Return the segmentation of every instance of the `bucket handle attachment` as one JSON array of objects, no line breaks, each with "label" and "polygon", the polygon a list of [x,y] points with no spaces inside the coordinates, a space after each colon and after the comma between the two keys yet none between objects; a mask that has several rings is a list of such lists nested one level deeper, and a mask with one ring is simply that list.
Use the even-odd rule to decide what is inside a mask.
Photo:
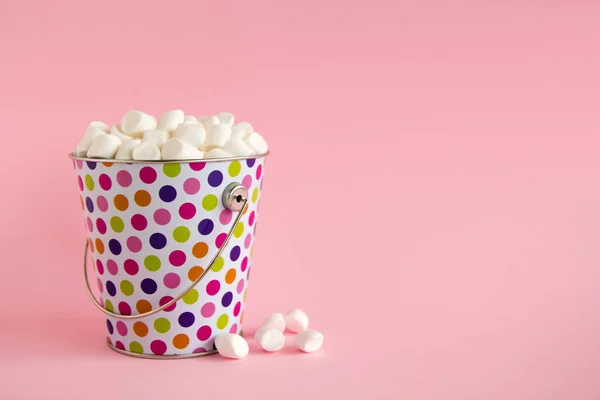
[{"label": "bucket handle attachment", "polygon": [[221,255],[228,243],[239,221],[248,202],[248,192],[245,187],[238,183],[234,182],[227,186],[222,197],[222,202],[225,208],[233,212],[239,212],[226,238],[208,266],[199,277],[186,288],[182,292],[166,303],[154,309],[140,314],[130,315],[121,315],[105,309],[92,293],[88,277],[87,266],[87,257],[89,244],[87,238],[84,250],[84,263],[83,261],[84,276],[87,292],[94,305],[106,315],[124,320],[129,320],[142,318],[150,316],[169,308],[186,295],[197,286],[213,267],[216,261]]}]

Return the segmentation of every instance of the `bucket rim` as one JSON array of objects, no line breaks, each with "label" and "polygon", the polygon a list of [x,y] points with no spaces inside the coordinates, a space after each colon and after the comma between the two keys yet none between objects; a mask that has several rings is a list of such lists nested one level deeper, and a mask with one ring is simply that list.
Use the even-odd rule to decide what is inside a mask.
[{"label": "bucket rim", "polygon": [[68,157],[76,161],[122,164],[153,164],[155,165],[177,163],[177,164],[194,163],[201,163],[224,162],[232,161],[264,158],[270,154],[270,150],[265,153],[256,155],[237,157],[218,158],[200,159],[167,160],[126,160],[106,159],[98,158],[78,157],[73,153],[69,153]]}]

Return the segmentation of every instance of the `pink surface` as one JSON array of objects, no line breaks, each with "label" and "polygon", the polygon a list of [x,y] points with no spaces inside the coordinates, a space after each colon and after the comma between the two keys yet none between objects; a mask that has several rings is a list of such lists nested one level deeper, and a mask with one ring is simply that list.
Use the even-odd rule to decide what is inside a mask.
[{"label": "pink surface", "polygon": [[[1,1],[0,6],[0,119],[3,133],[1,186],[0,389],[1,399],[213,398],[305,398],[386,399],[598,399],[600,395],[600,250],[600,160],[598,153],[600,86],[600,4],[594,1],[492,2],[395,1],[170,1],[148,9],[148,2],[103,1]],[[235,363],[215,357],[173,362],[131,359],[112,353],[105,347],[103,320],[85,297],[80,268],[84,233],[75,177],[67,156],[91,119],[116,121],[125,110],[135,107],[155,114],[175,106],[196,114],[230,110],[268,137],[273,153],[268,161],[245,328],[250,335],[268,313],[300,306],[311,316],[311,325],[325,333],[325,347],[317,354],[301,356],[288,348],[275,356],[253,350],[247,359]]]}]

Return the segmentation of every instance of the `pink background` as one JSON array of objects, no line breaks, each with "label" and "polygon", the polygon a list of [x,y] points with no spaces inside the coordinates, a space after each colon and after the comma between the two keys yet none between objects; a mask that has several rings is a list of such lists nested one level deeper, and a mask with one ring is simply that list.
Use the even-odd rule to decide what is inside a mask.
[{"label": "pink background", "polygon": [[[0,399],[229,398],[300,398],[480,400],[600,399],[600,159],[598,155],[600,124],[600,4],[596,1],[361,1],[184,1],[149,1],[0,1],[0,118],[3,135],[0,210]],[[81,256],[84,232],[74,172],[66,157],[93,118],[115,123],[130,107],[156,113],[175,107],[196,115],[228,110],[249,121],[268,139],[273,153],[269,159],[244,330],[251,334],[269,313],[299,307],[308,312],[313,327],[325,333],[325,345],[319,353],[304,356],[288,348],[272,356],[253,349],[247,359],[231,363],[218,357],[172,362],[131,359],[111,352],[104,344],[103,319],[88,301],[82,285]]]}]

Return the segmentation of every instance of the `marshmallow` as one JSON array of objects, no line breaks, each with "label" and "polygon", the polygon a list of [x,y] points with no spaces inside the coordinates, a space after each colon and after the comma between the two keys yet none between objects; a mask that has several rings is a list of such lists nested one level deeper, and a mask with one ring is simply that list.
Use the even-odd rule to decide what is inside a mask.
[{"label": "marshmallow", "polygon": [[216,147],[222,148],[229,139],[231,135],[231,129],[228,125],[218,124],[209,128],[207,132],[206,139],[202,147],[204,151],[210,150]]},{"label": "marshmallow", "polygon": [[268,150],[268,146],[266,142],[262,136],[258,133],[257,132],[253,132],[248,136],[247,141],[248,144],[256,154],[265,154]]},{"label": "marshmallow", "polygon": [[242,336],[235,334],[228,333],[224,333],[219,335],[215,338],[214,343],[216,347],[219,354],[225,358],[238,359],[245,357],[249,353],[249,348],[248,344]]},{"label": "marshmallow", "polygon": [[307,353],[314,352],[320,349],[323,343],[324,338],[322,333],[315,331],[309,330],[305,330],[305,331],[298,333],[294,339],[294,343],[297,348],[302,351]]},{"label": "marshmallow", "polygon": [[244,140],[253,132],[253,128],[251,124],[247,122],[242,122],[235,123],[232,127],[232,138],[239,138]]},{"label": "marshmallow", "polygon": [[157,127],[157,122],[155,117],[137,110],[130,110],[122,117],[121,124],[121,128],[124,133],[133,136],[137,137],[141,137],[144,131],[151,130],[155,130]]},{"label": "marshmallow", "polygon": [[263,328],[272,328],[282,332],[285,330],[285,322],[283,314],[279,313],[274,313],[265,320],[262,325]]},{"label": "marshmallow", "polygon": [[99,136],[106,134],[106,131],[100,126],[97,124],[103,124],[98,121],[92,121],[88,126],[85,132],[83,137],[77,145],[75,153],[77,157],[85,157],[94,139]]},{"label": "marshmallow", "polygon": [[205,153],[205,158],[229,158],[233,156],[220,148],[214,148]]},{"label": "marshmallow", "polygon": [[124,134],[120,127],[120,125],[113,125],[110,130],[110,134],[117,136],[122,141],[134,139],[132,138],[134,137]]},{"label": "marshmallow", "polygon": [[142,142],[132,149],[132,156],[134,160],[161,160],[161,153],[159,149],[154,145],[150,143],[146,142]]},{"label": "marshmallow", "polygon": [[274,328],[264,327],[258,330],[255,335],[255,338],[260,347],[264,350],[268,352],[273,352],[278,351],[282,349],[285,343],[285,338],[282,332]]},{"label": "marshmallow", "polygon": [[186,115],[184,118],[183,122],[190,123],[194,123],[198,124],[200,122],[194,116],[190,116]]},{"label": "marshmallow", "polygon": [[166,132],[171,132],[175,130],[178,125],[184,121],[185,116],[183,110],[172,110],[163,113],[160,118],[158,125],[158,130]]},{"label": "marshmallow", "polygon": [[232,138],[223,146],[223,150],[235,156],[248,156],[256,154],[242,139],[236,139]]},{"label": "marshmallow", "polygon": [[201,146],[205,140],[206,136],[206,132],[202,124],[196,123],[180,123],[177,127],[174,133],[173,132],[173,137],[176,137],[189,144],[197,148]]},{"label": "marshmallow", "polygon": [[298,309],[295,309],[286,314],[285,319],[286,328],[292,332],[297,333],[304,331],[308,328],[309,319],[307,315],[302,311]]},{"label": "marshmallow", "polygon": [[110,127],[106,124],[104,122],[98,121],[93,121],[91,122],[90,122],[89,126],[91,126],[99,128],[108,133],[110,131]]},{"label": "marshmallow", "polygon": [[87,153],[87,157],[92,158],[100,158],[109,159],[113,158],[118,150],[121,143],[121,140],[117,137],[113,135],[109,135],[104,133],[104,134],[97,136],[93,141]]},{"label": "marshmallow", "polygon": [[169,133],[161,130],[148,130],[143,133],[143,142],[149,143],[155,145],[160,150],[164,144],[169,138]]},{"label": "marshmallow", "polygon": [[217,116],[200,116],[196,119],[204,126],[207,131],[211,126],[219,124],[220,122]]},{"label": "marshmallow", "polygon": [[129,140],[124,140],[120,146],[115,156],[115,159],[120,160],[133,160],[132,152],[135,147],[139,145],[142,141],[138,139],[131,139]]},{"label": "marshmallow", "polygon": [[162,150],[162,160],[200,159],[204,159],[204,153],[195,147],[185,142],[178,138],[175,137],[170,139],[163,145]]},{"label": "marshmallow", "polygon": [[218,119],[220,124],[224,124],[230,126],[228,127],[232,127],[234,122],[234,117],[232,113],[228,112],[222,112],[215,115]]}]

